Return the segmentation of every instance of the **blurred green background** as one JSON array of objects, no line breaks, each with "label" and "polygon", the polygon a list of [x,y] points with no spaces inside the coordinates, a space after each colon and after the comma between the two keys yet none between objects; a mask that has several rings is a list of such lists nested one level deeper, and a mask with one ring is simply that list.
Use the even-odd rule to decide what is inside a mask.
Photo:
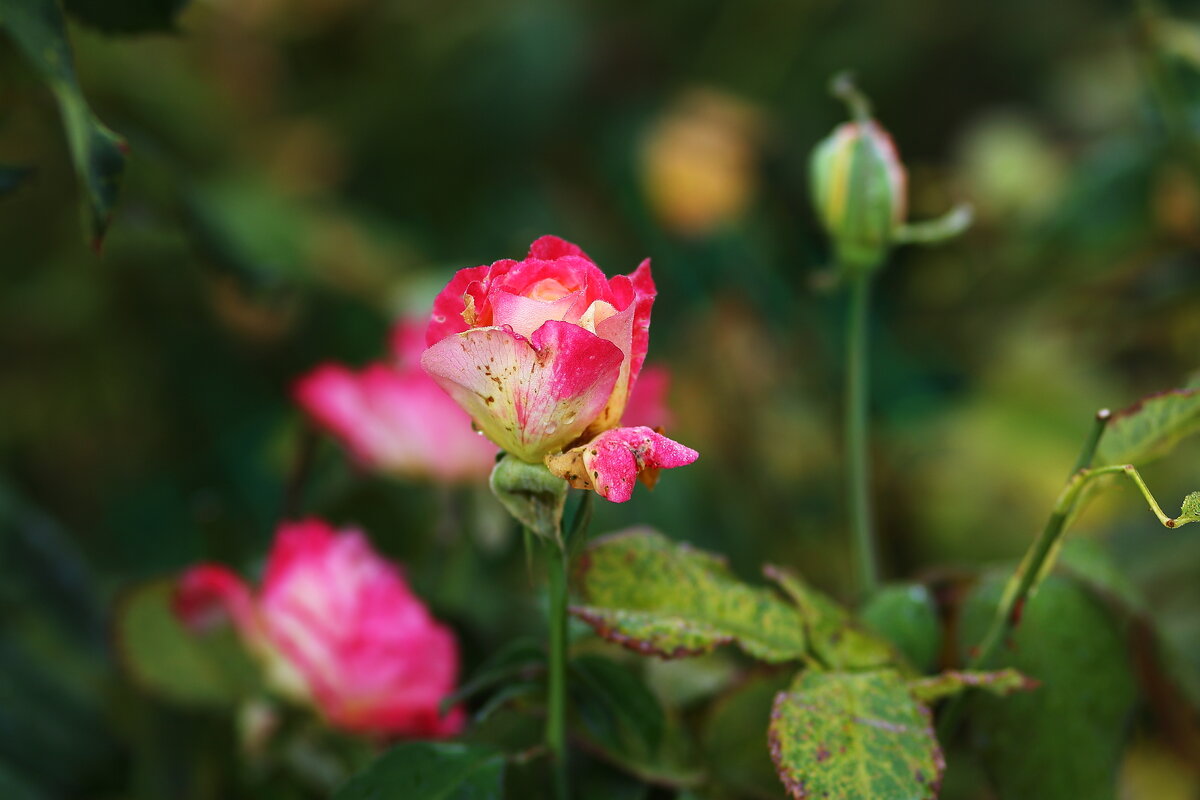
[{"label": "blurred green background", "polygon": [[[845,116],[825,87],[834,71],[852,67],[910,170],[911,218],[929,218],[966,199],[978,211],[974,229],[945,247],[900,250],[880,280],[872,329],[875,489],[886,576],[944,581],[1020,555],[1042,525],[1097,410],[1183,383],[1200,364],[1200,77],[1200,8],[1061,0],[1057,2],[583,2],[472,0],[191,0],[168,31],[113,35],[73,21],[70,36],[84,93],[97,115],[131,146],[121,197],[101,256],[87,246],[77,187],[54,98],[13,44],[0,40],[0,163],[33,169],[0,198],[0,789],[3,797],[187,798],[276,796],[251,778],[229,778],[234,729],[225,715],[184,710],[148,696],[124,675],[113,652],[113,611],[131,586],[209,558],[252,572],[267,548],[300,456],[303,428],[288,393],[296,377],[324,359],[359,365],[383,355],[390,321],[422,309],[455,269],[522,255],[533,238],[551,232],[578,243],[610,274],[628,272],[649,255],[659,287],[649,360],[673,370],[674,436],[703,455],[622,506],[600,503],[593,533],[643,522],[729,557],[738,573],[753,578],[764,560],[796,566],[819,586],[844,597],[850,580],[839,449],[843,304],[806,192],[810,148]],[[519,543],[483,493],[407,485],[355,473],[333,442],[321,441],[298,507],[340,525],[361,524],[462,636],[466,670],[518,632],[541,630]],[[1093,502],[1074,535],[1094,539],[1125,571],[1179,658],[1178,682],[1200,696],[1200,538],[1159,528],[1125,485]],[[1151,680],[1129,725],[1121,798],[1198,798],[1196,715]],[[1200,442],[1190,441],[1143,473],[1168,510],[1200,484]],[[946,789],[973,798],[991,797],[972,773]],[[81,17],[119,10],[76,1]]]}]

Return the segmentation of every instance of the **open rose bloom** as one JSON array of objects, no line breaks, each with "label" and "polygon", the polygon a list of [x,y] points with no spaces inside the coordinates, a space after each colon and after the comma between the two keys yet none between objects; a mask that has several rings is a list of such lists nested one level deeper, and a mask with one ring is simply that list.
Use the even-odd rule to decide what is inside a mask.
[{"label": "open rose bloom", "polygon": [[269,685],[282,695],[315,705],[331,725],[354,732],[388,736],[437,737],[453,735],[463,726],[463,712],[459,708],[442,717],[437,706],[455,687],[458,669],[458,648],[452,631],[432,618],[425,606],[410,590],[397,568],[377,555],[360,531],[336,532],[324,522],[314,519],[280,526],[259,590],[254,593],[240,577],[223,566],[206,564],[191,568],[181,579],[175,595],[176,612],[189,627],[200,629],[230,617],[244,643],[266,667]]},{"label": "open rose bloom", "polygon": [[297,403],[310,419],[337,438],[363,467],[393,475],[411,478],[430,478],[444,483],[485,482],[495,461],[496,447],[471,429],[471,420],[420,367],[419,360],[424,349],[424,325],[409,321],[398,322],[392,336],[393,363],[374,363],[358,372],[338,364],[322,364],[299,380],[293,392]]},{"label": "open rose bloom", "polygon": [[618,428],[648,350],[650,314],[656,292],[647,260],[632,273],[608,279],[580,248],[556,237],[544,236],[532,244],[528,257],[521,261],[505,260],[459,271],[435,301],[421,365],[471,417],[479,429],[510,455],[530,463],[542,463],[576,487],[591,489],[617,503],[630,499],[637,477],[652,485],[658,470],[691,463],[699,454],[647,427]]}]

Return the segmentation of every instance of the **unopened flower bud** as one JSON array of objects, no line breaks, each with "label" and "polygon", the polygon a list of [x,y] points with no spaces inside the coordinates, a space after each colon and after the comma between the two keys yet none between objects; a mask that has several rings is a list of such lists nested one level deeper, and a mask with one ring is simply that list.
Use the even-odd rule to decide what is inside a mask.
[{"label": "unopened flower bud", "polygon": [[846,82],[835,84],[835,90],[846,98],[855,114],[855,120],[842,124],[816,147],[811,158],[811,187],[814,204],[827,231],[834,242],[839,263],[846,269],[859,272],[873,269],[881,263],[906,214],[906,173],[890,137],[869,115],[865,99]]}]

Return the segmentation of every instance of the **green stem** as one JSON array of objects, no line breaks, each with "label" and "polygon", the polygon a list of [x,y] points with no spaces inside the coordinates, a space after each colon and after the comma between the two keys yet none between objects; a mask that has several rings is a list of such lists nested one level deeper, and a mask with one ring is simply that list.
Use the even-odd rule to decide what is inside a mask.
[{"label": "green stem", "polygon": [[560,800],[568,798],[566,735],[566,677],[567,653],[567,559],[565,550],[554,543],[548,541],[546,563],[549,586],[549,680],[547,721],[545,730],[546,744],[551,754],[555,796]]},{"label": "green stem", "polygon": [[858,574],[858,586],[861,597],[874,591],[878,577],[875,547],[872,530],[868,452],[868,329],[870,298],[870,277],[867,270],[852,273],[849,279],[850,303],[847,325],[845,406],[846,455],[848,486],[848,506]]},{"label": "green stem", "polygon": [[[969,670],[987,669],[1000,645],[1019,621],[1024,605],[1041,576],[1047,571],[1052,554],[1057,552],[1060,541],[1084,488],[1094,480],[1107,475],[1126,475],[1138,488],[1150,509],[1165,527],[1172,528],[1185,522],[1170,518],[1164,513],[1135,467],[1128,464],[1089,468],[1102,435],[1111,415],[1106,409],[1096,415],[1096,422],[1076,464],[1076,468],[1057,499],[1046,525],[1027,553],[1016,573],[1009,581],[987,632],[967,664]],[[939,724],[939,737],[944,739],[954,732],[961,710],[961,695],[948,705]]]}]

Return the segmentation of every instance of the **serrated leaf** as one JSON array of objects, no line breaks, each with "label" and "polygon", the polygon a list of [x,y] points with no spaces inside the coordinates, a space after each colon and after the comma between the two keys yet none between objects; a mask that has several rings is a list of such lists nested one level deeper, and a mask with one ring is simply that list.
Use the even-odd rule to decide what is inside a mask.
[{"label": "serrated leaf", "polygon": [[871,596],[860,612],[860,618],[866,627],[888,640],[900,650],[919,671],[928,671],[934,667],[941,646],[942,632],[935,603],[927,587],[915,582],[884,586]]},{"label": "serrated leaf", "polygon": [[773,663],[803,658],[806,651],[802,625],[796,611],[769,589],[752,587],[737,580],[721,558],[673,541],[655,531],[636,529],[598,539],[591,544],[581,559],[575,580],[588,605],[571,608],[573,615],[589,623],[601,636],[642,653],[671,658],[708,652],[720,645],[735,642],[748,654]]},{"label": "serrated leaf", "polygon": [[407,800],[500,800],[503,795],[504,758],[502,753],[490,747],[450,743],[415,742],[394,747],[348,781],[334,793],[332,800],[384,800],[388,798],[403,798]]},{"label": "serrated leaf", "polygon": [[[1003,800],[1022,800],[1035,797],[1047,800],[1111,800],[1115,795],[1116,771],[1128,732],[1127,724],[1137,696],[1123,624],[1084,587],[1063,576],[1051,575],[1026,605],[1021,622],[995,660],[997,666],[1015,668],[1041,683],[1037,691],[999,698],[977,692],[965,698],[967,716],[979,753]],[[991,620],[1003,587],[1001,577],[987,579],[967,598],[962,615],[963,642],[978,642]]]},{"label": "serrated leaf", "polygon": [[779,797],[780,788],[765,737],[759,734],[767,729],[775,696],[786,688],[793,676],[784,671],[772,674],[753,675],[715,701],[702,729],[702,744],[705,761],[714,780],[731,791],[734,796],[773,800]]},{"label": "serrated leaf", "polygon": [[1170,390],[1145,397],[1132,406],[1114,414],[1108,423],[1093,461],[1094,466],[1128,464],[1141,465],[1166,454],[1183,438],[1200,430],[1200,388]]},{"label": "serrated leaf", "polygon": [[846,609],[823,593],[811,587],[791,571],[767,564],[763,570],[766,576],[777,583],[788,597],[794,602],[804,623],[809,646],[823,663],[834,669],[856,669],[895,665],[900,660],[896,651],[889,643],[861,628]]},{"label": "serrated leaf", "polygon": [[931,712],[911,695],[904,679],[894,669],[868,672],[848,673],[807,671],[799,675],[787,692],[781,692],[775,699],[769,733],[771,754],[780,778],[793,798],[826,798],[830,800],[858,800],[862,798],[918,799],[935,798],[946,763],[931,726]]},{"label": "serrated leaf", "polygon": [[125,142],[102,123],[92,112],[83,97],[77,78],[62,12],[56,0],[0,0],[0,26],[6,29],[52,90],[62,116],[68,144],[77,175],[86,195],[93,245],[98,247],[103,240],[116,200],[125,162]]},{"label": "serrated leaf", "polygon": [[974,688],[984,689],[1001,697],[1018,691],[1029,691],[1038,687],[1037,682],[1010,668],[996,671],[948,671],[932,676],[911,680],[908,686],[916,699],[928,704],[949,696]]},{"label": "serrated leaf", "polygon": [[137,587],[121,603],[117,611],[116,643],[122,662],[134,681],[148,691],[185,705],[229,706],[254,694],[259,688],[256,669],[229,629],[200,634],[189,631],[176,619],[171,607],[173,581],[160,580]]},{"label": "serrated leaf", "polygon": [[174,30],[174,20],[189,0],[64,0],[63,4],[67,12],[81,22],[107,33],[137,33]]}]

